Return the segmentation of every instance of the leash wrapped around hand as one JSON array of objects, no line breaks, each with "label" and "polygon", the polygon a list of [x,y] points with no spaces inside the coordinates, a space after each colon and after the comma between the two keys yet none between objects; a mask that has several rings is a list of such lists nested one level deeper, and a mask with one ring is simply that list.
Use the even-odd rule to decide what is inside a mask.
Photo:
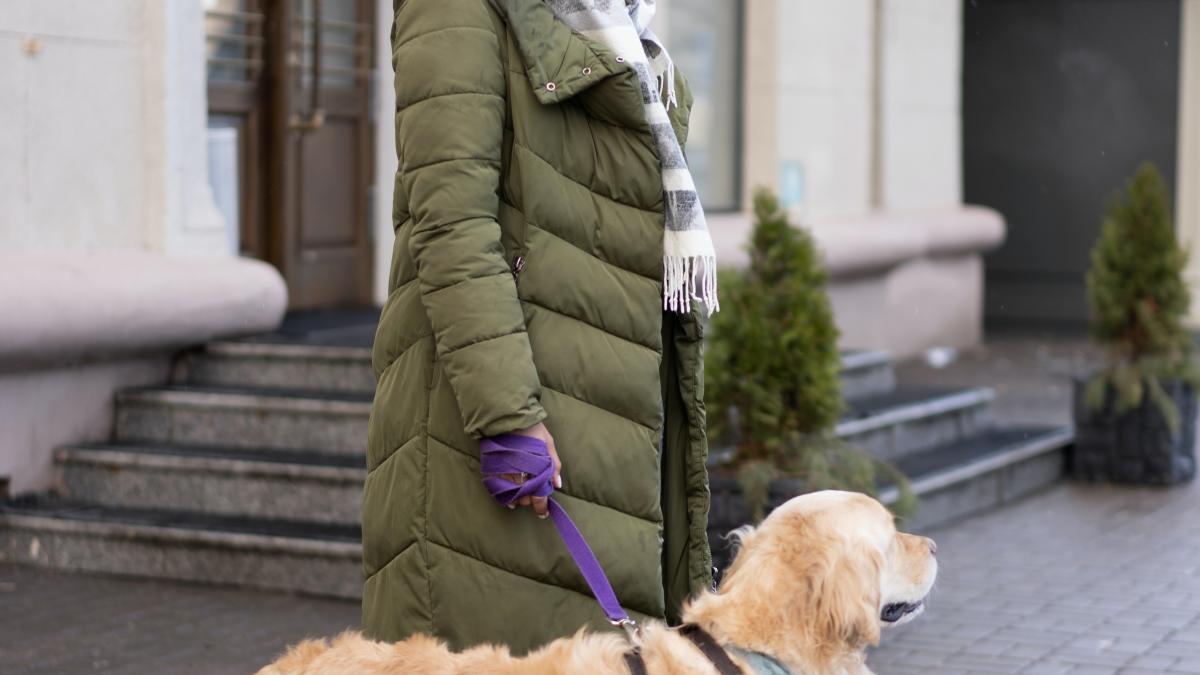
[{"label": "leash wrapped around hand", "polygon": [[[632,637],[636,636],[637,626],[621,606],[602,568],[582,534],[566,512],[552,497],[554,465],[545,442],[536,438],[515,434],[503,434],[482,439],[480,443],[481,465],[484,485],[497,502],[505,507],[523,497],[548,497],[549,515],[568,551],[611,624],[624,628]],[[505,474],[525,474],[529,476],[524,483],[516,484],[501,476]]]}]

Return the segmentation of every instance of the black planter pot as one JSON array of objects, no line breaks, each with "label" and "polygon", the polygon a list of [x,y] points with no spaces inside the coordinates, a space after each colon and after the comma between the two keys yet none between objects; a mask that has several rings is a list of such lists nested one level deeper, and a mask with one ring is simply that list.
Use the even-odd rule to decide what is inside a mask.
[{"label": "black planter pot", "polygon": [[[713,557],[713,565],[721,572],[732,562],[733,552],[732,542],[725,537],[730,532],[742,526],[753,522],[751,510],[745,502],[739,481],[733,475],[715,474],[710,477],[711,500],[708,527],[709,542]],[[809,491],[801,480],[793,479],[779,479],[772,482],[769,489],[768,503],[765,509],[767,513],[793,497]]]},{"label": "black planter pot", "polygon": [[1195,392],[1189,383],[1181,381],[1163,381],[1163,387],[1180,412],[1180,427],[1177,433],[1172,432],[1156,405],[1146,395],[1138,408],[1118,415],[1113,410],[1113,392],[1109,391],[1104,407],[1094,412],[1086,403],[1086,380],[1076,379],[1074,383],[1074,415],[1076,427],[1076,441],[1068,462],[1068,472],[1071,477],[1082,480],[1147,485],[1173,485],[1193,480],[1196,469],[1195,441],[1197,404]]}]

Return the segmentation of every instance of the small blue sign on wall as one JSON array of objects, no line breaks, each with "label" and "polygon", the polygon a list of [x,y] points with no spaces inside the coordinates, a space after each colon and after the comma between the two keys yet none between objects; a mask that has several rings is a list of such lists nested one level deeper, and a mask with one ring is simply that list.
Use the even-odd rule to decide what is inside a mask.
[{"label": "small blue sign on wall", "polygon": [[805,201],[805,174],[803,162],[796,160],[784,160],[780,166],[780,201],[782,206],[787,209],[799,206]]}]

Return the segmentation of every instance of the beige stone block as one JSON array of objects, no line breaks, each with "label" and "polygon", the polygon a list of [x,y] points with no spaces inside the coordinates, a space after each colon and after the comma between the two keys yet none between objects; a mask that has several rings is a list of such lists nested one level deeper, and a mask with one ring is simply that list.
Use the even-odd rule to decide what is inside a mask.
[{"label": "beige stone block", "polygon": [[799,88],[861,92],[864,96],[869,92],[871,71],[871,33],[873,0],[840,0],[836,3],[825,0],[784,0],[778,3],[778,20],[775,28],[778,32],[779,84],[785,89]]},{"label": "beige stone block", "polygon": [[[146,0],[5,0],[4,5],[13,5],[13,16],[3,18],[5,28],[55,38],[76,38],[131,43],[137,41],[140,35],[142,13]],[[152,0],[156,2],[169,2],[174,0]]]},{"label": "beige stone block", "polygon": [[865,97],[808,91],[782,91],[779,98],[779,119],[778,158],[781,163],[787,161],[799,162],[803,166],[805,198],[801,208],[802,215],[816,217],[838,214],[860,213],[869,209],[870,202],[871,158],[871,117],[869,100]]},{"label": "beige stone block", "polygon": [[885,0],[882,22],[882,92],[885,111],[895,106],[909,104],[934,109],[958,110],[960,103],[961,47],[961,21],[959,4],[950,0]]},{"label": "beige stone block", "polygon": [[135,46],[71,41],[50,42],[29,64],[27,127],[27,177],[31,226],[38,228],[38,248],[86,250],[137,248],[142,240],[142,101],[140,81],[140,53]]},{"label": "beige stone block", "polygon": [[958,110],[937,111],[918,107],[897,107],[889,108],[884,124],[883,181],[883,204],[887,209],[903,210],[953,207],[961,203],[961,122]]},{"label": "beige stone block", "polygon": [[[25,244],[31,236],[28,208],[28,182],[25,172],[28,156],[26,129],[28,70],[28,60],[23,51],[24,37],[11,33],[0,33],[0,90],[7,93],[0,97],[0,247]],[[12,12],[12,7],[0,12],[0,18]]]}]

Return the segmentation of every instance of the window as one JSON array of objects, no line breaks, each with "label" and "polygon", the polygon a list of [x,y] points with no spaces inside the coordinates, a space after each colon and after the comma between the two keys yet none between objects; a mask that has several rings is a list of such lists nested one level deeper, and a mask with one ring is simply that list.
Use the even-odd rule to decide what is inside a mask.
[{"label": "window", "polygon": [[686,152],[690,169],[705,209],[713,211],[732,211],[740,209],[741,183],[741,152],[740,143],[741,123],[742,2],[738,0],[671,0],[666,13],[667,27],[665,41],[670,54],[692,89],[694,100]]}]

